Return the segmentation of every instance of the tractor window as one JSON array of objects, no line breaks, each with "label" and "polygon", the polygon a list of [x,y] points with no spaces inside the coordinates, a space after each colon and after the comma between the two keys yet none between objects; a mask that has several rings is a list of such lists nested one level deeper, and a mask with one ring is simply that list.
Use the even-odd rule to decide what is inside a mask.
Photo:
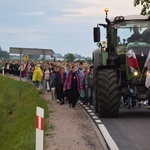
[{"label": "tractor window", "polygon": [[[148,34],[149,32],[150,33],[150,26],[150,22],[148,21],[128,21],[121,23],[117,25],[117,28],[118,32],[117,30],[118,43],[119,45],[126,44],[130,42],[146,42],[145,39],[145,35],[146,37],[147,35],[149,39],[150,39],[150,34],[149,35],[149,37]],[[136,36],[133,36],[134,35]]]},{"label": "tractor window", "polygon": [[150,21],[124,21],[126,22],[121,22],[115,25],[114,26],[117,31],[117,51],[118,53],[122,52],[121,53],[125,52],[126,48],[127,45],[131,42],[143,42],[149,44],[150,44]]}]

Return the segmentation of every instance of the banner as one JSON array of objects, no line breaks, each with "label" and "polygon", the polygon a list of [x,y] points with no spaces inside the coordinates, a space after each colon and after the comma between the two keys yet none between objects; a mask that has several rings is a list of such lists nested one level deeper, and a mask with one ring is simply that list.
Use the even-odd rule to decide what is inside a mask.
[{"label": "banner", "polygon": [[149,52],[145,62],[144,67],[148,67],[150,65],[149,61],[150,63],[150,50]]}]

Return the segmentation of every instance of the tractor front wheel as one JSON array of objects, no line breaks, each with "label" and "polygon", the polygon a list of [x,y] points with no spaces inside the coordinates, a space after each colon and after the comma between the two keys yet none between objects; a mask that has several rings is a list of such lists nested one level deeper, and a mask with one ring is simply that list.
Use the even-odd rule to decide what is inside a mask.
[{"label": "tractor front wheel", "polygon": [[97,91],[97,96],[98,106],[98,112],[101,118],[102,117],[117,117],[119,113],[120,98],[119,93],[118,84],[118,80],[117,71],[113,69],[105,69],[103,70],[98,70],[97,73],[97,83],[96,87]]}]

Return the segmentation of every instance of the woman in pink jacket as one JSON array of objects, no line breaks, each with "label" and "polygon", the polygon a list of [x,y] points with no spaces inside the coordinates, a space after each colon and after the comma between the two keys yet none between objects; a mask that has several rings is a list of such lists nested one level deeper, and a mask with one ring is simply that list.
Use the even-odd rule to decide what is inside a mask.
[{"label": "woman in pink jacket", "polygon": [[79,97],[79,93],[81,89],[81,84],[79,74],[77,72],[78,69],[77,66],[73,66],[72,69],[66,79],[64,85],[64,91],[67,90],[68,90],[68,97],[69,105],[70,109],[72,105],[72,108],[75,108],[76,103]]}]

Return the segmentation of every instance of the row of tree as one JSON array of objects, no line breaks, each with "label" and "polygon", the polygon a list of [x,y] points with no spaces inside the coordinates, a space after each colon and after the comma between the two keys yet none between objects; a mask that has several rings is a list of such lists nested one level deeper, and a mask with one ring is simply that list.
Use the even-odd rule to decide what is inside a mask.
[{"label": "row of tree", "polygon": [[0,48],[0,59],[9,59],[10,57],[9,53],[7,51],[3,51],[1,47]]},{"label": "row of tree", "polygon": [[[65,58],[63,59],[69,62],[72,62],[76,60],[74,59],[79,59],[77,60],[83,59],[89,61],[91,61],[91,58],[89,57],[86,58],[86,57],[77,58],[76,55],[78,54],[73,55],[75,54],[70,53],[66,54],[65,53],[64,57],[61,58]],[[10,55],[7,51],[3,51],[1,47],[0,48],[0,59],[3,59],[1,60],[6,59],[10,59]],[[40,59],[40,55],[28,55],[28,59],[31,60],[39,60]],[[11,57],[11,59],[15,58],[15,56],[13,57]],[[22,56],[23,58],[25,57],[23,56]],[[80,56],[79,54],[78,56]],[[57,57],[56,58],[57,60]]]}]

